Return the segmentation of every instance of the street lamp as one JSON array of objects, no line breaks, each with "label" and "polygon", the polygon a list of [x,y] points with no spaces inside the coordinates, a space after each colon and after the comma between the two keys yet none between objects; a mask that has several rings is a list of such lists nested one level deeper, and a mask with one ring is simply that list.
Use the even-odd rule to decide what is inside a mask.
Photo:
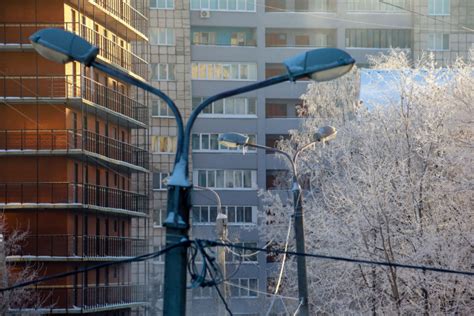
[{"label": "street lamp", "polygon": [[[292,156],[286,152],[276,148],[256,144],[248,143],[249,138],[245,135],[237,133],[224,133],[219,136],[218,141],[225,146],[233,148],[240,146],[245,147],[251,147],[271,151],[283,155],[291,163],[292,177],[293,207],[294,207],[294,222],[296,249],[297,253],[305,253],[305,241],[303,215],[301,189],[298,180],[298,175],[296,167],[296,162],[300,153],[318,142],[325,142],[335,138],[337,133],[336,129],[330,125],[319,128],[313,136],[313,141],[299,148]],[[299,311],[300,315],[309,316],[308,292],[307,281],[306,256],[297,256],[298,294],[299,292],[300,306]]]},{"label": "street lamp", "polygon": [[[173,112],[177,125],[177,149],[173,171],[168,183],[167,216],[165,222],[167,247],[188,239],[191,184],[188,178],[188,167],[191,130],[200,112],[210,104],[219,100],[288,81],[293,81],[303,78],[310,78],[321,81],[334,79],[350,71],[355,61],[350,55],[340,49],[332,48],[325,48],[308,51],[299,55],[284,61],[288,73],[217,94],[204,100],[191,114],[185,126],[180,111],[172,100],[160,90],[115,68],[96,59],[99,49],[73,33],[61,29],[47,28],[38,31],[29,38],[39,54],[50,60],[61,63],[77,61],[87,66],[93,67],[111,76],[130,84],[134,85],[163,99]],[[186,308],[186,281],[187,249],[183,246],[167,252],[165,262],[164,315],[184,315]]]}]

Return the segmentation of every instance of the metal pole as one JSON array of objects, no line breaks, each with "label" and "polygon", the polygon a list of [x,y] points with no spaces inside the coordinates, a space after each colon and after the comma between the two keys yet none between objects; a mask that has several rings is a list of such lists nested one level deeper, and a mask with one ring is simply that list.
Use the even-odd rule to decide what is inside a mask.
[{"label": "metal pole", "polygon": [[[305,253],[305,244],[304,227],[303,214],[301,190],[299,184],[294,181],[293,186],[294,217],[294,223],[296,247],[296,252],[301,253]],[[304,316],[309,316],[308,295],[307,279],[306,262],[306,256],[297,256],[297,267],[298,289],[300,302],[299,315]]]}]

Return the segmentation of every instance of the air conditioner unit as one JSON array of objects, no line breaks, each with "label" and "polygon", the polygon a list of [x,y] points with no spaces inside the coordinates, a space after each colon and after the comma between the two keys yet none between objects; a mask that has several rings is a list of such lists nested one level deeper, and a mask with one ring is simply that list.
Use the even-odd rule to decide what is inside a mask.
[{"label": "air conditioner unit", "polygon": [[210,11],[208,10],[201,10],[200,13],[200,17],[203,18],[210,18]]}]

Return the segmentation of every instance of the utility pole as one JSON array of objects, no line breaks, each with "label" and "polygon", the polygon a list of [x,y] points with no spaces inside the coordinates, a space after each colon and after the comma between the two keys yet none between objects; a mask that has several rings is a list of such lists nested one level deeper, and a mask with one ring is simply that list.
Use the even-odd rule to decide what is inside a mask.
[{"label": "utility pole", "polygon": [[[296,253],[305,253],[305,246],[304,227],[303,214],[301,190],[300,185],[299,185],[295,175],[292,189],[293,193],[294,217],[294,223],[296,246]],[[309,316],[308,294],[306,264],[306,256],[297,256],[297,268],[298,288],[299,298],[300,300],[299,315],[304,316]]]}]

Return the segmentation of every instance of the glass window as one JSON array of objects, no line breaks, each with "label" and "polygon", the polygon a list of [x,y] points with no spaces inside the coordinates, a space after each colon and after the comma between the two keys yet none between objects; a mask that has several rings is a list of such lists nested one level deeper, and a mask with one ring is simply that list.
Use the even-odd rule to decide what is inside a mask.
[{"label": "glass window", "polygon": [[217,170],[216,173],[216,187],[220,188],[224,188],[224,170]]},{"label": "glass window", "polygon": [[198,185],[203,187],[207,187],[207,183],[206,178],[207,180],[207,175],[205,170],[199,170],[198,173]]},{"label": "glass window", "polygon": [[226,188],[233,188],[234,186],[234,171],[232,170],[225,170],[225,176]]},{"label": "glass window", "polygon": [[249,170],[244,170],[244,187],[246,188],[250,188],[252,186],[251,171]]},{"label": "glass window", "polygon": [[429,0],[428,3],[428,11],[429,15],[449,15],[450,13],[450,0]]},{"label": "glass window", "polygon": [[217,150],[219,149],[218,142],[218,134],[211,134],[210,139],[210,149],[213,150]]},{"label": "glass window", "polygon": [[150,0],[150,8],[155,9],[174,9],[174,0]]}]

